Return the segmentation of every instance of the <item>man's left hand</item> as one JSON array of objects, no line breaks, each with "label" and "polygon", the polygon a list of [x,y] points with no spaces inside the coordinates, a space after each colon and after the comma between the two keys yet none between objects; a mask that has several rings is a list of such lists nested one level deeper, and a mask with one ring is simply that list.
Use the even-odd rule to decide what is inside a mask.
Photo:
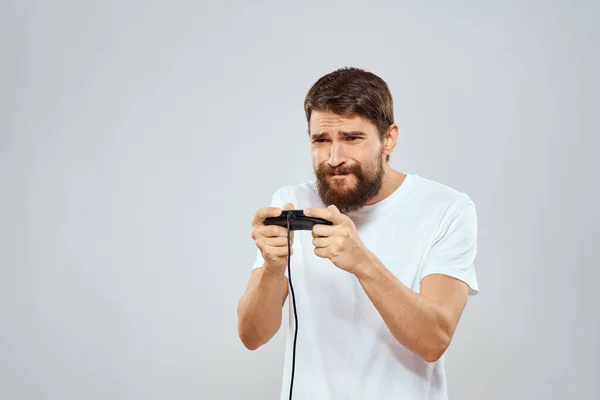
[{"label": "man's left hand", "polygon": [[305,215],[331,221],[334,225],[315,224],[312,229],[313,243],[315,247],[314,252],[318,257],[327,258],[336,266],[350,273],[356,273],[362,262],[368,258],[369,251],[360,238],[353,222],[349,217],[341,213],[336,206],[332,205],[326,208],[309,208],[304,210]]}]

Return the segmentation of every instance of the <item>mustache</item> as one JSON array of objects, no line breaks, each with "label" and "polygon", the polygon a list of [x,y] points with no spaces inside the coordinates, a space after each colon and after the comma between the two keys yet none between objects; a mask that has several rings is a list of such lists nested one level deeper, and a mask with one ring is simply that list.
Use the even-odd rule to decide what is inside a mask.
[{"label": "mustache", "polygon": [[323,165],[320,169],[320,173],[327,176],[334,175],[340,175],[349,174],[351,173],[356,174],[356,172],[360,170],[360,166],[349,166],[331,167],[327,165]]}]

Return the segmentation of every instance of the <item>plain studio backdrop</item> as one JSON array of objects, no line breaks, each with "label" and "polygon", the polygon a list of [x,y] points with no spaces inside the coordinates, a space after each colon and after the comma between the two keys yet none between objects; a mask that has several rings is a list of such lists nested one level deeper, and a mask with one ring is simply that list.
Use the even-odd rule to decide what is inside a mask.
[{"label": "plain studio backdrop", "polygon": [[600,85],[600,3],[596,1],[394,2],[308,2],[54,1],[3,1],[0,8],[0,399],[278,399],[283,359],[283,331],[255,353],[245,349],[237,336],[236,306],[247,282],[256,249],[250,235],[254,211],[268,204],[276,188],[313,178],[303,105],[304,94],[319,77],[341,66],[357,66],[374,72],[390,83],[401,135],[390,165],[467,192],[477,205],[479,220],[479,252],[476,264],[481,293],[470,300],[445,360],[452,399],[600,399],[598,270]]}]

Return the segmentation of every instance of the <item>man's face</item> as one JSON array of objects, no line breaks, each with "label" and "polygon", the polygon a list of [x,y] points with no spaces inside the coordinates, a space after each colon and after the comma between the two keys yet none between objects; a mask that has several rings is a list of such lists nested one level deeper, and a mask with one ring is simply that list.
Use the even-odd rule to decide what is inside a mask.
[{"label": "man's face", "polygon": [[325,205],[334,205],[343,213],[354,211],[362,207],[372,198],[377,195],[383,183],[384,169],[384,162],[383,147],[377,127],[372,123],[361,117],[345,117],[326,112],[312,112],[310,123],[310,137],[313,166],[317,180],[319,194]]}]

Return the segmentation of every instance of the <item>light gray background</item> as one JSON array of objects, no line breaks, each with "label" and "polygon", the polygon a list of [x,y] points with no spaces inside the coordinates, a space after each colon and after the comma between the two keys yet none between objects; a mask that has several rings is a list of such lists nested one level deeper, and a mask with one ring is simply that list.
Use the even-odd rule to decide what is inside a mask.
[{"label": "light gray background", "polygon": [[313,177],[301,101],[312,83],[320,76],[346,64],[366,68],[384,77],[393,91],[401,138],[390,162],[395,168],[436,180],[468,193],[477,204],[481,224],[477,268],[482,293],[470,300],[446,359],[452,399],[600,399],[598,268],[598,156],[600,121],[600,3],[596,1],[394,2],[309,2],[53,1],[2,1],[0,11],[0,399],[273,399],[278,396],[283,357],[283,334],[256,352],[245,351],[236,334],[236,307],[256,254],[249,227],[256,208],[267,205],[274,189]]}]

